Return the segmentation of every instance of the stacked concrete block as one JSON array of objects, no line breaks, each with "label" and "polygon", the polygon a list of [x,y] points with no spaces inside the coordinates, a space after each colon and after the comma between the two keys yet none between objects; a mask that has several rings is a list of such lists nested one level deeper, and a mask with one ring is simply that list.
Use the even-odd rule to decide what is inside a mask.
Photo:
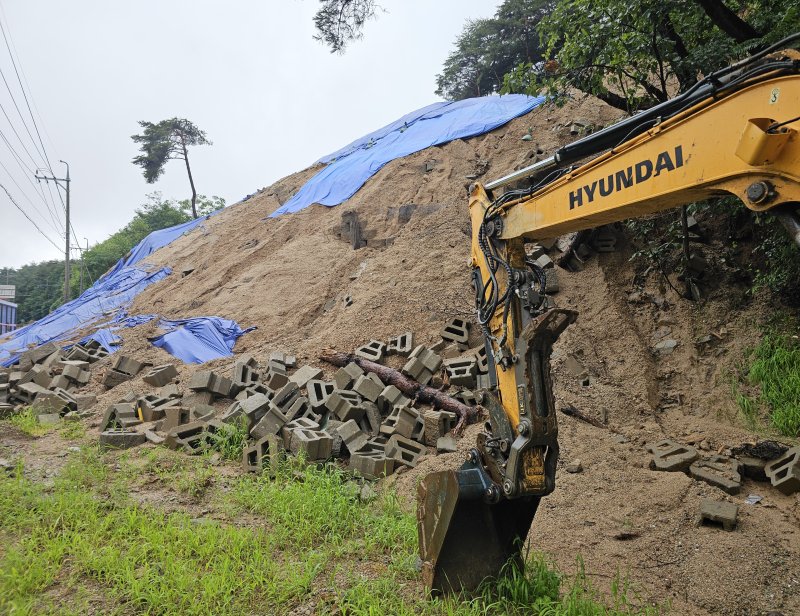
[{"label": "stacked concrete block", "polygon": [[406,332],[390,339],[386,347],[386,355],[396,355],[407,356],[413,351],[414,345],[414,336],[412,332]]},{"label": "stacked concrete block", "polygon": [[782,456],[766,465],[765,469],[765,473],[773,485],[785,494],[790,495],[800,490],[800,447],[795,447],[790,449]]},{"label": "stacked concrete block", "polygon": [[143,378],[144,382],[155,387],[163,387],[169,383],[178,376],[177,367],[173,364],[166,364],[152,368]]},{"label": "stacked concrete block", "polygon": [[386,351],[386,344],[383,342],[375,340],[370,340],[369,342],[356,349],[354,353],[355,356],[364,359],[375,362],[380,362],[383,358]]}]

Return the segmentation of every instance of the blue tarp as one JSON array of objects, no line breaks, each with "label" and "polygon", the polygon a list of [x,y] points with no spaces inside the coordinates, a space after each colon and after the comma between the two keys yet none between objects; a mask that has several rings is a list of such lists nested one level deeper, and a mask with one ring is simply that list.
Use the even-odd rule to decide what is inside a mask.
[{"label": "blue tarp", "polygon": [[475,98],[454,102],[436,103],[411,113],[319,160],[329,164],[310,179],[292,198],[269,216],[274,217],[299,211],[314,203],[329,206],[335,206],[350,198],[371,177],[392,160],[411,154],[432,146],[485,133],[527,113],[544,102],[545,98],[520,95],[507,95]]},{"label": "blue tarp", "polygon": [[0,343],[0,365],[8,366],[31,345],[36,346],[52,341],[59,342],[73,337],[78,330],[94,324],[104,326],[115,313],[118,318],[128,318],[124,312],[117,312],[128,306],[137,295],[148,286],[164,278],[172,272],[168,267],[155,269],[135,266],[145,257],[204,222],[206,218],[200,218],[177,226],[151,233],[145,238],[124,258],[79,297],[59,307],[52,313],[36,322],[15,331]]},{"label": "blue tarp", "polygon": [[233,347],[240,336],[254,329],[253,327],[244,330],[234,321],[217,317],[198,317],[184,320],[164,320],[159,324],[162,328],[171,330],[167,333],[150,340],[154,346],[161,348],[186,363],[202,363],[216,359],[231,356]]}]

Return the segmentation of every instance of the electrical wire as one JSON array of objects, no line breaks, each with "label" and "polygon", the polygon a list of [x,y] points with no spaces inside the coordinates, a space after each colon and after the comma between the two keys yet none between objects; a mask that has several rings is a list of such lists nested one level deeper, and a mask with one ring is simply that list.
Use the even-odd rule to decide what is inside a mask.
[{"label": "electrical wire", "polygon": [[60,251],[61,249],[51,238],[44,233],[44,232],[36,223],[14,199],[4,184],[0,184],[0,188],[4,190],[7,195],[9,199],[18,210],[30,221],[40,234],[52,244],[56,249]]}]

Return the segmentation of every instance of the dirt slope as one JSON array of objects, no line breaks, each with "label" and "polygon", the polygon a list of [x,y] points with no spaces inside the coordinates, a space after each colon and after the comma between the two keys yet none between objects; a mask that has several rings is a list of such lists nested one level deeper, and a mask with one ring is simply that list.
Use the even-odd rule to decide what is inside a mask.
[{"label": "dirt slope", "polygon": [[[785,497],[764,484],[746,484],[741,495],[733,498],[683,475],[649,472],[643,443],[665,437],[695,442],[707,455],[754,438],[738,425],[726,375],[741,356],[741,348],[755,342],[761,306],[733,307],[732,294],[723,289],[698,306],[687,303],[651,275],[643,288],[635,287],[629,249],[623,242],[617,252],[592,257],[582,273],[560,272],[559,305],[580,310],[579,321],[561,338],[554,356],[557,404],[569,403],[598,418],[607,418],[609,428],[603,430],[560,415],[562,452],[556,493],[545,500],[531,532],[532,545],[553,555],[563,568],[570,570],[578,553],[584,557],[590,575],[605,577],[626,571],[648,599],[671,601],[677,614],[763,614],[770,608],[800,614],[800,545],[798,496]],[[241,338],[235,351],[264,356],[271,350],[287,350],[312,363],[324,347],[349,350],[371,338],[383,339],[411,329],[420,343],[435,341],[443,320],[455,315],[472,316],[468,266],[469,236],[465,188],[473,174],[489,180],[533,160],[538,148],[547,154],[570,139],[569,128],[572,118],[603,126],[617,117],[616,111],[587,99],[560,109],[545,106],[487,135],[432,148],[387,165],[348,202],[336,208],[313,206],[295,215],[263,220],[313,174],[313,169],[295,174],[230,208],[148,259],[153,264],[172,266],[176,273],[139,295],[130,314],[155,312],[170,318],[219,315],[259,329]],[[699,503],[706,496],[740,504],[740,527],[734,534],[694,525]],[[411,502],[418,478],[433,469],[459,464],[460,454],[427,458],[418,468],[388,480]],[[169,360],[165,353],[146,344],[154,324],[123,332],[125,351],[158,364]],[[357,212],[368,239],[366,247],[356,250],[340,236],[343,214]],[[584,364],[591,384],[583,387],[566,366],[568,355]],[[654,355],[652,344],[667,335],[679,343],[673,354]],[[711,333],[720,336],[713,349],[694,345],[696,337]],[[585,471],[567,475],[562,466],[580,457]],[[752,491],[765,497],[761,506],[744,506],[743,498]],[[470,447],[477,428],[471,428],[460,446]],[[194,266],[194,272],[182,278],[179,271]],[[534,141],[520,140],[530,128]],[[101,395],[101,405],[118,395]],[[634,538],[621,540],[623,530]],[[183,366],[182,377],[194,370]]]}]

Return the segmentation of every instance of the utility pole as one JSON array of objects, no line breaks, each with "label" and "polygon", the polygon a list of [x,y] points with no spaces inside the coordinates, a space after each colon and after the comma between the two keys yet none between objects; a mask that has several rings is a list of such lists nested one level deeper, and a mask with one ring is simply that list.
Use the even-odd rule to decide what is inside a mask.
[{"label": "utility pole", "polygon": [[[69,286],[70,288],[70,181],[69,164],[62,160],[58,161],[65,164],[67,169],[66,178],[58,178],[54,176],[41,176],[34,174],[37,180],[52,181],[56,184],[57,188],[64,187],[66,192],[66,197],[65,212],[66,216],[65,235],[65,262],[64,285],[64,302],[69,301],[70,293]],[[60,182],[64,183],[63,187]]]}]

